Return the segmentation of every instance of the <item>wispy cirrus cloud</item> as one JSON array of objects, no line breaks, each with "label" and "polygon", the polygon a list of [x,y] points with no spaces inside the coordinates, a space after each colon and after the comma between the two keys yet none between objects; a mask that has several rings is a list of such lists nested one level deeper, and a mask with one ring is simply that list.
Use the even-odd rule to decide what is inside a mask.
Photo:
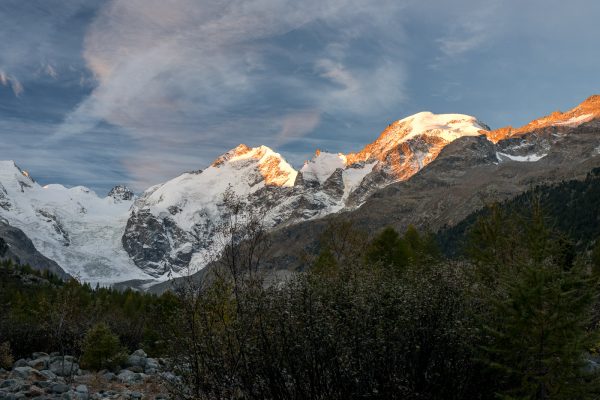
[{"label": "wispy cirrus cloud", "polygon": [[[70,136],[84,133],[103,121],[119,126],[143,144],[145,154],[161,154],[163,142],[178,142],[183,147],[202,147],[217,140],[223,150],[242,141],[254,144],[262,137],[276,137],[278,141],[297,139],[315,130],[324,114],[346,115],[367,113],[386,104],[397,104],[403,99],[404,69],[400,62],[393,64],[382,50],[397,51],[401,47],[398,32],[386,36],[384,26],[403,8],[398,2],[379,0],[367,5],[357,0],[308,0],[304,2],[271,0],[235,0],[224,2],[177,0],[167,2],[156,0],[113,0],[102,9],[88,30],[83,53],[87,64],[97,80],[97,87],[65,119],[54,135],[54,140],[64,140]],[[174,171],[169,170],[160,175],[136,164],[130,165],[131,173],[142,181],[165,178]],[[223,127],[252,119],[253,125],[223,134]],[[358,54],[364,59],[358,63],[351,59]],[[182,169],[184,158],[172,168]],[[381,14],[380,7],[386,8],[389,14]]]},{"label": "wispy cirrus cloud", "polygon": [[61,69],[72,73],[76,70],[81,74],[87,73],[79,56],[81,32],[85,29],[86,14],[90,14],[105,1],[103,0],[52,0],[36,1],[4,0],[0,5],[0,61],[0,84],[11,87],[14,95],[18,96],[26,92],[28,82],[37,80],[41,74],[55,79]]},{"label": "wispy cirrus cloud", "polygon": [[496,27],[498,11],[500,5],[496,0],[485,2],[478,2],[473,4],[469,1],[466,2],[469,8],[460,13],[456,18],[447,25],[446,30],[443,35],[436,39],[441,56],[436,59],[439,63],[445,60],[456,60],[462,58],[467,53],[477,49],[484,45],[497,34]]}]

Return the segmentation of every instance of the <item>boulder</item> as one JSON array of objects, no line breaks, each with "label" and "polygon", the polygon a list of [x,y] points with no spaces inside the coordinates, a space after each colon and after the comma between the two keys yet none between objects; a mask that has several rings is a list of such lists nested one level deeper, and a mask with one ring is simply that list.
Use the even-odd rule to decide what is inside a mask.
[{"label": "boulder", "polygon": [[147,358],[147,354],[142,349],[138,349],[132,353],[133,356],[137,356],[143,358]]},{"label": "boulder", "polygon": [[44,356],[46,357],[40,357],[28,362],[28,366],[29,366],[37,370],[42,370],[47,369],[50,360],[49,356]]},{"label": "boulder", "polygon": [[116,379],[117,377],[114,373],[110,372],[107,372],[102,375],[104,379],[108,381],[112,381]]},{"label": "boulder", "polygon": [[52,394],[53,393],[61,394],[69,391],[69,387],[65,384],[59,383],[55,384],[51,387]]},{"label": "boulder", "polygon": [[133,354],[128,357],[126,364],[126,366],[131,367],[139,367],[144,368],[147,360],[145,357],[141,357],[137,355]]},{"label": "boulder", "polygon": [[7,380],[0,381],[0,388],[4,389],[5,388],[10,388],[14,387],[20,383],[21,382],[15,379],[5,379]]},{"label": "boulder", "polygon": [[10,375],[14,378],[27,379],[31,378],[30,377],[33,373],[33,371],[38,371],[33,368],[29,366],[22,366],[24,367],[19,367],[13,368],[13,369]]},{"label": "boulder", "polygon": [[74,362],[75,360],[75,358],[73,356],[67,355],[62,356],[58,355],[59,356],[54,356],[50,357],[50,363],[53,363],[57,361],[63,361]]},{"label": "boulder", "polygon": [[158,360],[151,358],[147,358],[144,368],[146,373],[156,373],[160,367]]},{"label": "boulder", "polygon": [[38,372],[47,379],[45,380],[47,380],[51,381],[56,379],[57,377],[57,375],[53,372],[49,370],[42,370]]},{"label": "boulder", "polygon": [[88,389],[86,385],[80,384],[82,385],[78,385],[75,390],[79,393],[88,393]]},{"label": "boulder", "polygon": [[126,369],[125,370],[121,370],[117,377],[121,382],[126,383],[132,383],[139,382],[143,381],[144,377],[144,375],[140,373],[136,373]]},{"label": "boulder", "polygon": [[60,360],[53,361],[49,366],[49,370],[56,375],[65,377],[68,376],[77,375],[79,372],[79,365],[72,361],[65,359],[64,361]]}]

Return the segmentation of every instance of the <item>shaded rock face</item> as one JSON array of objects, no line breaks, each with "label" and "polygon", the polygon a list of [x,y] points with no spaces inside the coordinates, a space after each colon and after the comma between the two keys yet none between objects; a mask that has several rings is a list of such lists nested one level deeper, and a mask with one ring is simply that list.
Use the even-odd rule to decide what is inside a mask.
[{"label": "shaded rock face", "polygon": [[0,259],[10,259],[18,263],[27,264],[37,270],[48,270],[64,280],[70,277],[57,263],[38,252],[31,240],[26,236],[24,232],[17,228],[9,225],[6,221],[0,220],[0,237],[6,245],[4,251],[0,251]]},{"label": "shaded rock face", "polygon": [[[198,249],[199,243],[192,233],[185,231],[178,227],[171,218],[158,218],[147,211],[137,212],[133,213],[127,224],[122,240],[123,246],[135,263],[145,271],[154,276],[161,276],[168,273],[172,270],[181,271],[189,265],[193,252]],[[174,244],[182,244],[174,250]]]},{"label": "shaded rock face", "polygon": [[134,192],[124,185],[117,185],[109,191],[108,196],[112,198],[116,201],[126,201],[133,200],[134,196]]}]

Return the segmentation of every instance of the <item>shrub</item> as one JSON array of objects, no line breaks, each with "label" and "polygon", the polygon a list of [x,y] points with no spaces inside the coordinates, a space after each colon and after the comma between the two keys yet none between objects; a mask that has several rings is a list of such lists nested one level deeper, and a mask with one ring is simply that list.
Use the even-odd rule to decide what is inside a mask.
[{"label": "shrub", "polygon": [[8,369],[12,367],[14,361],[11,349],[10,343],[9,342],[5,342],[1,344],[0,345],[0,368]]},{"label": "shrub", "polygon": [[125,361],[126,355],[125,349],[121,345],[118,336],[112,333],[109,327],[104,323],[98,323],[88,330],[84,339],[81,361],[83,367],[95,370],[106,369],[113,369],[117,367]]}]

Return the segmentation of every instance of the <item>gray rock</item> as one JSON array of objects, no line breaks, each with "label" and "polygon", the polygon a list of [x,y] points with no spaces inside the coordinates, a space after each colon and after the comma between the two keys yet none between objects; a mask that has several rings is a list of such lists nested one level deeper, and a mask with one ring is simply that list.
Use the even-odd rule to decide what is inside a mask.
[{"label": "gray rock", "polygon": [[36,352],[32,354],[32,359],[47,358],[51,357],[46,353],[42,352]]},{"label": "gray rock", "polygon": [[42,370],[38,372],[47,379],[45,380],[47,380],[51,381],[56,379],[57,377],[57,375],[53,372],[49,370]]},{"label": "gray rock", "polygon": [[8,380],[1,381],[0,384],[0,388],[9,388],[14,387],[20,383],[21,382],[15,379],[6,379]]},{"label": "gray rock", "polygon": [[126,383],[133,383],[143,381],[144,375],[139,373],[135,373],[129,370],[121,370],[117,377],[121,382]]},{"label": "gray rock", "polygon": [[45,395],[45,390],[40,387],[36,385],[32,385],[27,392],[27,397],[31,397],[38,398],[39,400],[40,397]]},{"label": "gray rock", "polygon": [[49,370],[55,374],[59,376],[64,376],[62,377],[68,376],[75,375],[79,373],[79,366],[77,363],[65,359],[64,361],[60,360],[56,360],[49,365]]},{"label": "gray rock", "polygon": [[131,393],[130,396],[133,399],[141,399],[143,397],[142,393],[135,391]]},{"label": "gray rock", "polygon": [[108,381],[112,381],[116,379],[117,378],[116,374],[115,374],[111,372],[108,372],[102,375],[104,379]]},{"label": "gray rock", "polygon": [[51,387],[52,394],[53,393],[61,394],[69,391],[69,387],[67,385],[59,383],[55,384]]},{"label": "gray rock", "polygon": [[126,364],[129,367],[139,367],[144,368],[144,367],[146,363],[147,359],[136,355],[132,355],[128,357]]},{"label": "gray rock", "polygon": [[[0,220],[0,236],[5,240],[9,247],[9,249],[3,258],[11,259],[20,263],[30,265],[37,270],[47,270],[55,274],[65,280],[70,277],[55,261],[51,260],[40,253],[36,248],[31,240],[23,231]],[[2,203],[0,190],[0,208]]]},{"label": "gray rock", "polygon": [[75,358],[73,356],[67,355],[62,356],[58,355],[59,356],[54,356],[50,358],[50,363],[53,363],[57,361],[63,361],[74,362],[75,360]]},{"label": "gray rock", "polygon": [[62,394],[62,399],[67,400],[88,400],[90,395],[86,392],[82,392],[72,391],[72,390],[68,392]]},{"label": "gray rock", "polygon": [[158,370],[160,367],[158,360],[152,358],[148,358],[146,361],[145,368],[147,374],[148,372],[148,370]]},{"label": "gray rock", "polygon": [[37,370],[42,370],[47,369],[50,360],[49,356],[44,356],[46,357],[40,357],[28,362],[28,365],[33,368]]},{"label": "gray rock", "polygon": [[86,385],[80,384],[82,385],[78,385],[75,390],[80,393],[88,393],[88,389]]},{"label": "gray rock", "polygon": [[22,366],[24,367],[19,367],[13,368],[12,373],[11,371],[11,376],[16,378],[27,379],[32,375],[33,371],[37,371],[35,369],[29,366]]},{"label": "gray rock", "polygon": [[147,354],[142,349],[138,349],[132,353],[132,355],[144,358],[147,358]]},{"label": "gray rock", "polygon": [[140,367],[142,366],[134,365],[136,366],[131,366],[127,368],[129,370],[136,373],[140,373],[144,372],[144,368]]},{"label": "gray rock", "polygon": [[3,397],[3,400],[14,400],[24,398],[25,395],[22,393],[6,393],[5,397]]}]

